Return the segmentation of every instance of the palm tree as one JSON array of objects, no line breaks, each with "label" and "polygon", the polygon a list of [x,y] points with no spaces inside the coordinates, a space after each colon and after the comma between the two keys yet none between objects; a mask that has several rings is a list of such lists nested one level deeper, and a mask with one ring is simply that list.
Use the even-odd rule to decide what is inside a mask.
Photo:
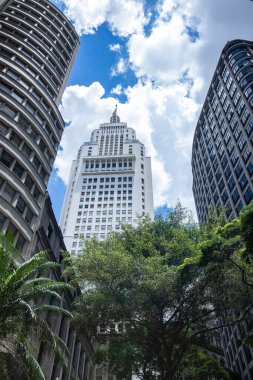
[{"label": "palm tree", "polygon": [[0,235],[0,379],[11,380],[19,378],[22,379],[45,380],[44,374],[36,358],[36,352],[34,348],[33,342],[41,342],[57,357],[63,361],[67,349],[63,341],[52,331],[45,318],[45,313],[50,312],[55,312],[64,314],[71,318],[71,313],[61,307],[52,304],[56,299],[62,305],[62,293],[67,289],[72,290],[71,286],[63,282],[58,282],[49,278],[49,274],[58,264],[48,261],[46,252],[41,252],[35,255],[29,260],[21,262],[21,257],[16,251],[8,237]]}]

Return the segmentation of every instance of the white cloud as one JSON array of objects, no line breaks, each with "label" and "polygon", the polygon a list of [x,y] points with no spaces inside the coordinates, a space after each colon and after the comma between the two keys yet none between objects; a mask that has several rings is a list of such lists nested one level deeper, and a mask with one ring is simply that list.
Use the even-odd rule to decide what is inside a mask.
[{"label": "white cloud", "polygon": [[[70,126],[65,129],[61,143],[63,150],[59,152],[54,166],[58,169],[58,175],[67,183],[69,173],[72,161],[76,156],[78,148],[84,141],[89,141],[91,131],[98,127],[99,123],[107,122],[115,106],[115,99],[111,97],[103,98],[104,90],[100,83],[96,82],[88,87],[82,86],[72,86],[67,88],[64,94],[61,109],[61,111],[65,120],[71,121]],[[118,109],[122,121],[127,121],[129,126],[133,127],[136,130],[137,138],[144,142],[146,149],[146,154],[152,156],[152,163],[154,182],[154,198],[156,207],[162,205],[168,201],[168,195],[171,178],[166,169],[162,156],[159,155],[152,141],[153,126],[152,121],[153,116],[149,107],[151,100],[148,94],[152,89],[151,84],[139,84],[133,88],[129,88],[126,93],[128,100],[125,104],[120,104]],[[158,101],[162,94],[159,94],[160,90],[156,90],[152,95],[154,102],[153,112],[160,114],[160,105]]]},{"label": "white cloud", "polygon": [[[246,0],[242,1],[236,0],[164,0],[158,2],[158,7],[159,16],[155,21],[149,34],[139,33],[130,36],[128,43],[129,60],[135,72],[138,77],[145,77],[167,84],[182,77],[182,73],[188,71],[188,76],[194,78],[194,95],[199,96],[202,102],[222,49],[228,41],[235,39],[252,39],[252,27],[253,7],[252,2]],[[190,40],[194,37],[195,30],[199,36],[195,43]]]},{"label": "white cloud", "polygon": [[137,32],[141,32],[147,21],[144,11],[143,0],[63,0],[66,7],[65,12],[68,18],[74,21],[74,24],[79,34],[84,34],[95,33],[98,27],[105,22],[107,21],[113,33],[125,37]]},{"label": "white cloud", "polygon": [[195,43],[191,43],[189,35],[186,32],[186,25],[185,14],[178,10],[170,13],[169,21],[164,15],[164,12],[162,12],[163,17],[159,18],[156,22],[150,34],[146,36],[142,33],[132,35],[128,41],[129,59],[134,70],[138,77],[147,77],[151,79],[159,81],[159,83],[168,83],[181,77],[188,69],[192,74],[192,58],[194,58],[202,42],[199,40]]},{"label": "white cloud", "polygon": [[120,95],[122,94],[122,86],[121,84],[117,84],[116,87],[111,90],[111,94]]},{"label": "white cloud", "polygon": [[203,103],[221,52],[227,41],[235,39],[252,39],[252,26],[253,6],[251,1],[225,0],[190,0],[165,0],[158,3],[159,16],[155,21],[148,35],[141,33],[135,34],[130,37],[127,45],[130,63],[137,77],[155,81],[163,95],[161,110],[161,117],[156,125],[156,119],[153,120],[153,141],[157,150],[165,163],[165,169],[170,173],[172,180],[168,196],[170,206],[178,198],[186,205],[194,210],[194,205],[191,188],[192,184],[191,165],[191,151],[193,136],[199,112]]},{"label": "white cloud", "polygon": [[114,52],[120,52],[121,48],[120,44],[116,43],[118,44],[111,44],[109,45],[109,49]]},{"label": "white cloud", "polygon": [[[127,121],[130,126],[136,129],[138,138],[146,144],[148,154],[152,156],[154,192],[156,206],[167,202],[169,206],[174,206],[178,198],[184,204],[194,210],[192,193],[191,152],[192,141],[197,119],[213,74],[221,52],[227,41],[239,38],[252,40],[253,2],[246,0],[159,0],[157,6],[159,15],[146,36],[142,30],[146,21],[143,10],[143,3],[138,1],[109,0],[91,1],[92,7],[84,9],[84,4],[89,5],[89,0],[66,0],[69,12],[73,12],[73,17],[82,32],[93,32],[104,20],[108,21],[114,33],[128,36],[127,45],[129,62],[122,56],[111,74],[126,73],[131,66],[139,80],[136,86],[128,87],[126,91],[127,103],[118,107],[121,119]],[[107,121],[115,105],[115,98],[102,98],[104,91],[100,83],[94,83],[89,87],[74,86],[67,89],[64,96],[62,109],[64,117],[72,121],[71,126],[65,130],[62,143],[64,149],[55,162],[60,174],[66,182],[71,159],[75,156],[79,142],[88,140],[91,130],[97,127],[98,123]],[[117,85],[110,93],[118,95],[122,89]],[[117,44],[111,50],[119,52]],[[193,44],[192,38],[200,36]],[[127,4],[121,9],[119,4]]]},{"label": "white cloud", "polygon": [[115,76],[124,74],[128,69],[128,65],[127,60],[121,57],[116,65],[112,67],[111,72],[111,76],[113,77]]}]

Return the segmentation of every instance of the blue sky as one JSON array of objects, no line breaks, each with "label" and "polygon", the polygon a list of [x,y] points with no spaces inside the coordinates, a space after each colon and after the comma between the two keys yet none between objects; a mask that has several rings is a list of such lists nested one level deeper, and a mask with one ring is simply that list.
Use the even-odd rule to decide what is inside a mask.
[{"label": "blue sky", "polygon": [[71,164],[81,143],[89,140],[91,131],[108,120],[116,102],[121,119],[136,130],[138,138],[145,143],[147,154],[152,157],[155,208],[162,211],[175,206],[178,199],[195,213],[195,209],[192,195],[191,156],[191,145],[196,122],[221,51],[227,41],[237,38],[252,39],[253,4],[248,0],[68,0],[54,1],[73,22],[80,36],[81,44],[62,100],[61,111],[68,125],[63,135],[61,146],[49,184],[49,191],[58,221]]}]

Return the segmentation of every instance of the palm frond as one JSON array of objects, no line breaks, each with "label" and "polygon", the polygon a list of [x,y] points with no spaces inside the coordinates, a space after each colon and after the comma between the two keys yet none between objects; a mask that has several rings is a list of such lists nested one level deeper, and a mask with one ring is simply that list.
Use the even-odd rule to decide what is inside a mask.
[{"label": "palm frond", "polygon": [[16,343],[16,352],[20,361],[22,361],[24,370],[26,374],[29,379],[38,380],[46,380],[40,365],[39,364],[35,357],[32,346],[25,337],[21,337],[23,338],[19,340]]},{"label": "palm frond", "polygon": [[36,307],[33,309],[37,314],[42,313],[46,311],[47,312],[54,312],[62,314],[70,318],[72,318],[73,317],[71,313],[65,309],[64,308],[53,305],[45,305],[37,307]]}]

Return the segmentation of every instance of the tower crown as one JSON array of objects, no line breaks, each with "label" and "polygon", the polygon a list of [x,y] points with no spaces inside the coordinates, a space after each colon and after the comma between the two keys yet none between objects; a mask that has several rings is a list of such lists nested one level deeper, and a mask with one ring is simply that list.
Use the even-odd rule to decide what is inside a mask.
[{"label": "tower crown", "polygon": [[117,114],[117,104],[115,107],[114,113],[113,111],[112,115],[110,119],[110,123],[118,123],[120,122],[120,118]]}]

